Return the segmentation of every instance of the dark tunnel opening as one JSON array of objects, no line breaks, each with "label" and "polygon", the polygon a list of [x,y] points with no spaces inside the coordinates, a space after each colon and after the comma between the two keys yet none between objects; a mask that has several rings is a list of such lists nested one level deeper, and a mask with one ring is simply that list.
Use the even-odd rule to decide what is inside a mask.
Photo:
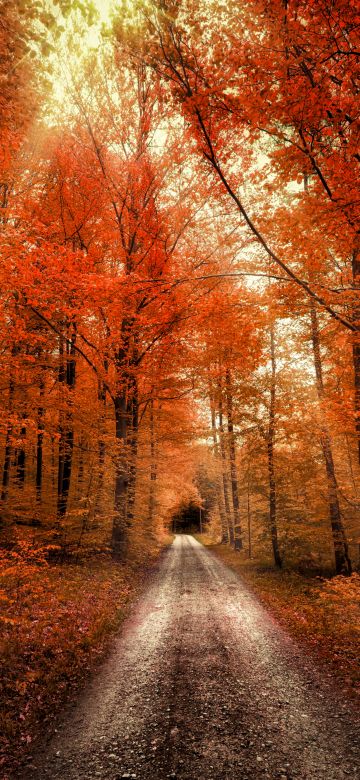
[{"label": "dark tunnel opening", "polygon": [[191,503],[182,508],[172,519],[172,532],[177,534],[182,533],[201,533],[206,522],[208,511],[195,504]]}]

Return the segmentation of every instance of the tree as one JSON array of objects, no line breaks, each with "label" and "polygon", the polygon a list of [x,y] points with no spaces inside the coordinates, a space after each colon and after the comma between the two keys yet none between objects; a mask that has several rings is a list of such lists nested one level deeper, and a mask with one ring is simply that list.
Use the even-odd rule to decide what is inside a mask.
[{"label": "tree", "polygon": [[[334,234],[334,251],[347,259],[347,275],[352,274],[352,286],[356,290],[358,246],[355,197],[342,195],[357,192],[356,176],[346,174],[348,151],[357,160],[357,130],[352,125],[356,110],[356,89],[352,81],[346,92],[347,112],[342,103],[342,90],[345,86],[344,69],[355,67],[352,55],[357,39],[356,9],[352,6],[346,9],[340,0],[329,15],[326,3],[320,3],[313,14],[305,3],[283,4],[280,0],[271,4],[254,1],[245,4],[240,13],[231,2],[218,13],[219,24],[215,30],[209,22],[211,15],[186,3],[163,8],[160,4],[147,19],[151,49],[147,59],[169,85],[173,96],[191,127],[200,153],[212,170],[220,185],[220,191],[230,198],[267,259],[311,300],[317,303],[353,335],[355,383],[355,420],[359,418],[358,399],[358,352],[357,293],[349,295],[342,281],[334,296],[333,281],[327,274],[322,284],[308,277],[314,254],[305,255],[305,273],[287,258],[304,255],[300,244],[293,244],[291,253],[287,243],[269,223],[266,213],[269,209],[270,198],[254,219],[239,192],[239,181],[252,181],[251,152],[239,155],[241,144],[256,141],[261,134],[277,142],[265,148],[271,163],[270,190],[275,193],[279,178],[282,186],[301,176],[317,174],[310,208],[315,208],[324,235]],[[344,40],[345,30],[347,38],[342,49],[339,40]],[[336,264],[330,270],[338,278]],[[267,78],[269,71],[274,75],[270,83]],[[264,37],[267,41],[265,57],[263,43]],[[258,90],[258,84],[264,82],[264,89]],[[280,177],[273,176],[279,167]],[[334,178],[331,187],[327,177]],[[255,154],[259,152],[259,145],[255,145]]]}]

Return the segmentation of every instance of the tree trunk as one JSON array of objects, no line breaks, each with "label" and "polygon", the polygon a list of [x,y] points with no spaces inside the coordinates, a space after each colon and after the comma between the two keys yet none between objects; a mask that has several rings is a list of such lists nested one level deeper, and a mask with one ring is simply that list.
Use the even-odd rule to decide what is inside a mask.
[{"label": "tree trunk", "polygon": [[106,411],[106,390],[102,381],[99,380],[98,387],[99,417],[99,428],[98,451],[98,470],[96,490],[95,513],[95,517],[102,514],[103,485],[104,483],[105,467],[106,447],[104,437],[104,431]]},{"label": "tree trunk", "polygon": [[239,499],[236,463],[236,449],[233,422],[233,405],[232,388],[231,373],[228,367],[225,374],[226,390],[226,404],[227,412],[228,434],[229,445],[230,467],[232,495],[234,516],[234,546],[235,550],[241,550],[243,546]]},{"label": "tree trunk", "polygon": [[84,449],[85,445],[81,436],[78,443],[79,450],[79,454],[78,471],[76,481],[76,497],[82,499],[84,492]]},{"label": "tree trunk", "polygon": [[150,533],[153,527],[156,501],[156,489],[157,471],[156,448],[155,430],[154,411],[154,400],[151,398],[150,405],[150,484],[149,499],[148,522]]},{"label": "tree trunk", "polygon": [[248,556],[250,560],[252,557],[252,539],[251,518],[250,495],[250,462],[248,468],[247,491],[247,512],[248,534]]},{"label": "tree trunk", "polygon": [[[115,354],[116,376],[118,390],[114,399],[116,432],[116,436],[118,451],[116,456],[115,477],[114,514],[112,533],[112,552],[115,558],[123,558],[126,553],[128,539],[127,526],[128,492],[130,478],[127,446],[129,433],[129,410],[133,395],[132,389],[135,378],[129,372],[129,365],[134,355],[131,355],[132,349],[131,345],[134,345],[134,317],[123,317],[121,324],[121,345]],[[137,408],[134,419],[137,427]]]},{"label": "tree trunk", "polygon": [[58,495],[57,512],[59,519],[66,515],[71,478],[73,455],[74,440],[73,419],[71,406],[72,402],[71,394],[75,386],[76,376],[75,344],[76,340],[76,329],[74,324],[71,336],[71,345],[66,341],[66,363],[64,363],[64,346],[63,341],[60,337],[59,351],[60,355],[59,379],[60,384],[67,387],[69,392],[66,401],[68,408],[63,417],[63,421],[60,424],[59,459],[58,470]]},{"label": "tree trunk", "polygon": [[[5,446],[4,461],[2,477],[1,502],[1,508],[2,510],[7,498],[10,480],[11,461],[12,451],[12,443],[13,425],[10,421],[13,409],[13,405],[15,390],[15,384],[12,372],[12,368],[10,365],[9,393],[8,404],[8,421],[6,431]],[[17,353],[17,348],[13,346],[11,353],[13,358]]]},{"label": "tree trunk", "polygon": [[134,517],[134,512],[136,493],[137,467],[138,434],[139,420],[138,388],[136,378],[132,377],[129,383],[128,392],[127,410],[128,420],[127,446],[128,445],[129,469],[127,489],[127,497],[126,520],[128,527],[132,525]]},{"label": "tree trunk", "polygon": [[2,479],[2,485],[1,500],[2,504],[6,501],[10,479],[11,458],[12,448],[11,442],[12,436],[12,425],[8,423],[7,427],[5,445],[5,453],[3,470]]},{"label": "tree trunk", "polygon": [[128,478],[128,471],[126,455],[127,419],[127,408],[126,395],[122,392],[117,395],[114,400],[115,412],[116,439],[119,451],[116,453],[115,476],[114,511],[114,518],[113,522],[111,543],[113,556],[122,559],[126,553],[127,541],[126,505]]},{"label": "tree trunk", "polygon": [[[23,487],[25,482],[26,464],[26,456],[25,443],[24,441],[26,437],[26,425],[23,424],[21,428],[20,434],[21,438],[21,446],[17,449],[16,464],[16,478],[18,483],[18,487],[21,488]],[[23,413],[23,417],[26,417],[25,413]]]},{"label": "tree trunk", "polygon": [[43,378],[41,376],[39,386],[39,396],[40,400],[37,412],[37,428],[36,451],[36,500],[41,503],[42,483],[43,448],[44,426],[44,409],[42,404],[44,395],[45,385]]},{"label": "tree trunk", "polygon": [[4,463],[3,467],[2,482],[1,502],[2,504],[6,501],[10,479],[11,458],[12,450],[12,443],[11,445],[13,427],[12,424],[8,423],[6,432],[5,449]]},{"label": "tree trunk", "polygon": [[59,516],[59,505],[61,500],[63,480],[64,460],[64,425],[65,421],[64,416],[64,411],[61,407],[63,400],[63,389],[66,379],[66,372],[64,360],[64,341],[62,335],[59,338],[59,361],[58,378],[61,397],[60,401],[59,424],[59,441],[58,464],[57,487],[57,513]]},{"label": "tree trunk", "polygon": [[274,456],[275,438],[275,415],[276,393],[276,364],[275,351],[274,328],[272,325],[270,335],[271,374],[270,395],[269,418],[267,437],[268,471],[269,487],[269,512],[270,530],[273,553],[275,565],[280,569],[282,565],[282,559],[280,553],[278,541],[277,522],[277,503]]},{"label": "tree trunk", "polygon": [[222,388],[220,379],[219,381],[219,399],[218,403],[219,407],[219,433],[220,449],[222,468],[222,476],[225,512],[229,533],[229,541],[231,546],[234,547],[234,527],[230,504],[228,478],[227,458],[226,454],[225,437],[223,419]]},{"label": "tree trunk", "polygon": [[[347,575],[351,574],[352,569],[345,530],[342,521],[339,503],[338,492],[335,469],[332,450],[332,446],[330,434],[326,424],[322,420],[320,432],[320,440],[325,464],[327,480],[328,492],[329,512],[335,559],[336,574],[343,574]],[[316,310],[314,306],[311,309],[311,332],[316,379],[316,384],[318,399],[321,406],[324,399],[324,390],[318,322]],[[322,408],[320,413],[323,414]]]},{"label": "tree trunk", "polygon": [[221,479],[220,475],[221,463],[219,452],[219,447],[216,422],[216,412],[213,394],[210,386],[209,391],[212,435],[214,447],[214,453],[216,465],[216,493],[221,529],[221,543],[225,544],[229,543],[229,517],[226,516],[226,512],[224,508],[221,485]]},{"label": "tree trunk", "polygon": [[[355,428],[357,437],[358,457],[360,464],[360,306],[356,304],[354,305],[352,318],[357,330],[353,337],[353,344],[352,348],[353,356],[354,382],[354,400],[355,422]],[[353,252],[352,259],[352,267],[353,287],[355,291],[360,292],[360,249],[356,248]]]}]

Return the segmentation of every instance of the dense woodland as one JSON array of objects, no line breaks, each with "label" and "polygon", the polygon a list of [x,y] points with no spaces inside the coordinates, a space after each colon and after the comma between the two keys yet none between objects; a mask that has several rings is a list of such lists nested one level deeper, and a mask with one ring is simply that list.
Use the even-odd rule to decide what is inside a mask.
[{"label": "dense woodland", "polygon": [[[200,515],[210,537],[234,548],[242,560],[255,560],[279,570],[326,576],[337,574],[332,598],[344,593],[355,603],[360,544],[360,8],[357,0],[147,0],[109,5],[77,0],[2,0],[0,22],[0,168],[1,344],[0,355],[1,571],[6,692],[18,713],[3,723],[8,738],[31,742],[31,708],[58,699],[60,686],[50,683],[57,662],[64,679],[71,663],[67,643],[73,641],[78,660],[99,638],[120,593],[126,594],[146,551],[158,549],[176,519]],[[111,560],[111,575],[89,574],[89,560],[106,567]],[[39,672],[32,657],[42,657]]]},{"label": "dense woodland", "polygon": [[[205,507],[212,532],[249,555],[273,555],[275,565],[304,565],[348,575],[359,560],[360,356],[359,121],[359,10],[357,2],[262,0],[243,2],[164,2],[125,6],[101,30],[98,9],[81,3],[2,2],[1,31],[1,359],[2,534],[6,547],[24,538],[48,546],[59,559],[106,548],[124,558],[135,537],[146,544],[181,506],[193,501]],[[86,36],[92,28],[98,37],[88,46]]]}]

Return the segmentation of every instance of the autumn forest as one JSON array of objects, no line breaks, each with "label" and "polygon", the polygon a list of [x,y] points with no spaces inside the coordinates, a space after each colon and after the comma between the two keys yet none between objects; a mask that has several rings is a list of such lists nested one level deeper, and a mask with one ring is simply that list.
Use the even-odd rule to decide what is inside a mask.
[{"label": "autumn forest", "polygon": [[1,680],[4,771],[12,778],[36,740],[42,716],[51,728],[53,703],[79,687],[104,653],[129,604],[176,533],[193,534],[234,570],[241,572],[264,603],[322,653],[354,695],[360,559],[360,9],[358,0],[147,0],[108,3],[74,0],[2,0],[0,24],[0,131],[1,503],[0,581],[3,671]]}]

